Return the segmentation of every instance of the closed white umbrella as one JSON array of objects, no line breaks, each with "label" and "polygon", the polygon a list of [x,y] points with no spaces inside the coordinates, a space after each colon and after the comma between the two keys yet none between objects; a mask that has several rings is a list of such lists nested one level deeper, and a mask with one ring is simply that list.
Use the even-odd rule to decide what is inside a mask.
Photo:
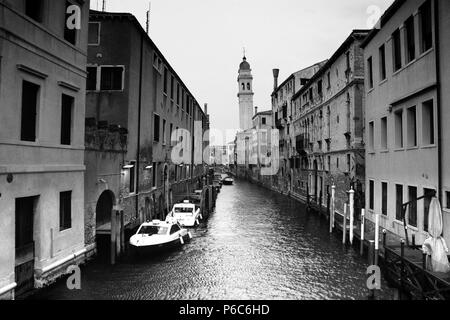
[{"label": "closed white umbrella", "polygon": [[441,208],[439,201],[435,196],[431,201],[429,209],[428,222],[429,229],[429,233],[430,237],[426,239],[422,247],[424,252],[429,256],[431,256],[431,260],[428,267],[429,267],[431,271],[438,272],[443,272],[445,273],[450,272],[450,266],[447,255],[448,251],[448,248],[444,239],[442,236],[443,228],[443,220]]}]

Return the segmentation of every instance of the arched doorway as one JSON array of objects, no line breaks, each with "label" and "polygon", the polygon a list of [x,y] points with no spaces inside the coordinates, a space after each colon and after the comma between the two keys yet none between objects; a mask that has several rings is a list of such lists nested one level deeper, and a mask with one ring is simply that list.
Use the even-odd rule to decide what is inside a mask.
[{"label": "arched doorway", "polygon": [[114,196],[112,192],[107,190],[102,193],[99,198],[97,202],[96,209],[96,227],[97,229],[102,227],[111,222],[111,213],[113,208],[114,202]]},{"label": "arched doorway", "polygon": [[115,202],[115,198],[114,194],[110,191],[106,189],[100,196],[97,202],[96,207],[95,215],[96,225],[96,241],[97,251],[98,257],[102,260],[106,260],[109,258],[111,242],[111,219],[113,208]]}]

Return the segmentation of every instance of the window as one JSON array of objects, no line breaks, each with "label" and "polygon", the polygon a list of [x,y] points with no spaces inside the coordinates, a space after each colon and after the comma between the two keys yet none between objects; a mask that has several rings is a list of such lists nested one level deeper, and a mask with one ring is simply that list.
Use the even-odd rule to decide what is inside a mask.
[{"label": "window", "polygon": [[88,33],[88,45],[95,46],[100,44],[100,23],[98,22],[89,22]]},{"label": "window", "polygon": [[43,18],[42,16],[43,14],[43,9],[42,11],[43,5],[43,0],[26,0],[25,3],[25,14],[29,17],[38,22],[42,22]]},{"label": "window", "polygon": [[174,97],[174,76],[171,76],[171,98],[173,101]]},{"label": "window", "polygon": [[331,79],[330,72],[328,72],[327,75],[327,87],[330,88],[331,88]]},{"label": "window", "polygon": [[251,88],[250,83],[247,83],[247,90],[251,91],[250,90]]},{"label": "window", "polygon": [[331,156],[328,156],[328,171],[331,171]]},{"label": "window", "polygon": [[435,144],[435,136],[434,131],[435,133],[434,116],[434,111],[433,100],[431,100],[423,103],[422,108],[422,135],[423,145],[431,145]]},{"label": "window", "polygon": [[66,192],[61,192],[60,195],[60,231],[63,231],[71,228],[71,198],[72,194],[71,190]]},{"label": "window", "polygon": [[162,130],[163,142],[164,146],[166,143],[166,121],[167,120],[163,119],[163,125]]},{"label": "window", "polygon": [[416,116],[416,107],[414,106],[415,107],[410,107],[407,112],[407,146],[410,147],[416,147],[417,145],[417,137]]},{"label": "window", "polygon": [[262,125],[266,125],[266,119],[264,116],[262,119]]},{"label": "window", "polygon": [[21,141],[28,141],[32,142],[36,141],[37,113],[40,86],[33,83],[27,81],[23,81],[22,88],[22,103],[21,126]]},{"label": "window", "polygon": [[367,62],[368,72],[368,81],[369,89],[373,88],[374,81],[373,80],[373,70],[372,57],[370,57]]},{"label": "window", "polygon": [[402,148],[404,147],[403,140],[403,110],[399,110],[394,113],[395,131],[395,147],[398,148]]},{"label": "window", "polygon": [[72,118],[74,103],[74,98],[70,96],[64,94],[62,95],[61,114],[61,139],[60,143],[63,145],[70,145],[71,143],[72,122]]},{"label": "window", "polygon": [[181,85],[177,84],[177,91],[176,100],[176,104],[179,105],[180,103],[180,86]]},{"label": "window", "polygon": [[152,185],[155,189],[156,186],[157,176],[157,163],[155,162],[153,162],[152,167]]},{"label": "window", "polygon": [[[423,230],[428,232],[429,228],[428,221],[430,204],[431,202],[431,197],[428,197],[424,198],[424,219],[423,221],[424,225]],[[422,194],[427,195],[428,195],[436,191],[432,189],[426,189],[426,187],[423,191],[424,193]]]},{"label": "window", "polygon": [[129,168],[129,192],[130,194],[135,193],[136,175],[136,162],[131,160],[130,165],[133,167]]},{"label": "window", "polygon": [[446,209],[450,209],[450,192],[448,191],[445,192],[446,198]]},{"label": "window", "polygon": [[386,150],[388,149],[387,142],[387,117],[383,117],[381,120],[381,148],[382,150]]},{"label": "window", "polygon": [[339,157],[336,158],[336,164],[338,170],[339,168]]},{"label": "window", "polygon": [[405,34],[406,41],[406,45],[407,55],[406,53],[407,63],[408,63],[414,60],[415,58],[415,40],[414,21],[414,17],[412,16],[406,20],[405,24],[405,28],[406,36]]},{"label": "window", "polygon": [[163,91],[167,96],[168,76],[168,72],[167,68],[164,68],[163,85]]},{"label": "window", "polygon": [[170,145],[173,145],[172,142],[173,126],[172,122],[171,124],[170,122],[169,131],[169,139]]},{"label": "window", "polygon": [[101,77],[100,90],[107,91],[119,91],[123,90],[123,75],[124,69],[123,67],[107,66],[102,66],[101,69]]},{"label": "window", "polygon": [[388,185],[386,182],[382,182],[381,184],[382,188],[382,200],[381,213],[386,216],[387,216],[387,204],[388,200],[387,199],[388,189]]},{"label": "window", "polygon": [[400,30],[398,29],[392,34],[392,38],[393,58],[393,67],[394,72],[398,71],[402,66],[402,62],[401,58],[402,54],[401,51],[401,47]]},{"label": "window", "polygon": [[380,61],[379,59],[380,65],[380,80],[382,81],[386,79],[386,54],[385,45],[383,44],[379,49],[379,53]]},{"label": "window", "polygon": [[245,91],[245,83],[242,83],[242,91]]},{"label": "window", "polygon": [[313,99],[313,88],[310,88],[309,91],[309,100],[312,101]]},{"label": "window", "polygon": [[154,140],[155,142],[159,142],[160,140],[160,116],[156,114],[154,114]]},{"label": "window", "polygon": [[93,91],[97,90],[97,67],[87,67],[87,81],[86,90],[90,90]]},{"label": "window", "polygon": [[396,186],[396,220],[401,221],[402,221],[403,200],[403,186],[398,184]]},{"label": "window", "polygon": [[374,182],[375,181],[371,180],[369,182],[369,208],[370,210],[374,210]]},{"label": "window", "polygon": [[323,95],[323,89],[322,80],[319,80],[318,83],[318,95],[321,96]]},{"label": "window", "polygon": [[373,121],[369,123],[369,131],[368,136],[369,150],[372,151],[374,150],[374,123]]},{"label": "window", "polygon": [[409,186],[408,189],[409,201],[411,202],[409,205],[409,210],[408,221],[409,225],[416,227],[417,227],[417,188],[415,187]]},{"label": "window", "polygon": [[421,51],[422,53],[432,48],[433,44],[432,16],[431,1],[427,0],[419,9],[420,15],[420,27],[421,35],[420,33],[421,45]]},{"label": "window", "polygon": [[349,154],[347,154],[347,172],[350,173],[351,171],[351,155]]},{"label": "window", "polygon": [[71,6],[72,4],[71,2],[67,1],[66,2],[66,11],[64,23],[64,39],[70,43],[74,45],[76,44],[77,36],[77,29],[75,28],[68,29],[66,22],[70,18],[71,14],[72,13],[67,13],[67,8]]}]

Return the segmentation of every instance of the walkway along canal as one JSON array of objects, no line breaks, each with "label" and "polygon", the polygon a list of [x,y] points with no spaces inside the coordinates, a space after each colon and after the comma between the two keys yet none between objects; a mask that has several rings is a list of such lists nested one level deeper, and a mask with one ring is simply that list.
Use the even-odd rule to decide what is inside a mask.
[{"label": "walkway along canal", "polygon": [[[141,259],[127,257],[114,266],[99,259],[82,268],[81,290],[68,290],[64,280],[36,293],[31,299],[290,299],[367,299],[366,275],[367,263],[354,248],[344,246],[337,234],[330,234],[328,222],[316,214],[310,213],[295,200],[241,180],[237,180],[233,186],[223,186],[217,200],[216,209],[208,221],[193,231],[193,240],[180,249],[157,256]],[[394,293],[383,279],[381,291],[377,292],[377,299],[393,299]]]}]

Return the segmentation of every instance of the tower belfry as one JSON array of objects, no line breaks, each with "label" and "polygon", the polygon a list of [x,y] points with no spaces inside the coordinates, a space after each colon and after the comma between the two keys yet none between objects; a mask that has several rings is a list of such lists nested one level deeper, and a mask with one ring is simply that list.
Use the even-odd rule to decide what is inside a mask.
[{"label": "tower belfry", "polygon": [[239,102],[239,112],[240,130],[246,130],[252,128],[253,106],[253,95],[254,97],[253,88],[253,77],[251,71],[250,65],[247,61],[245,54],[245,47],[243,50],[244,56],[239,68],[238,82],[239,88],[238,94]]}]

